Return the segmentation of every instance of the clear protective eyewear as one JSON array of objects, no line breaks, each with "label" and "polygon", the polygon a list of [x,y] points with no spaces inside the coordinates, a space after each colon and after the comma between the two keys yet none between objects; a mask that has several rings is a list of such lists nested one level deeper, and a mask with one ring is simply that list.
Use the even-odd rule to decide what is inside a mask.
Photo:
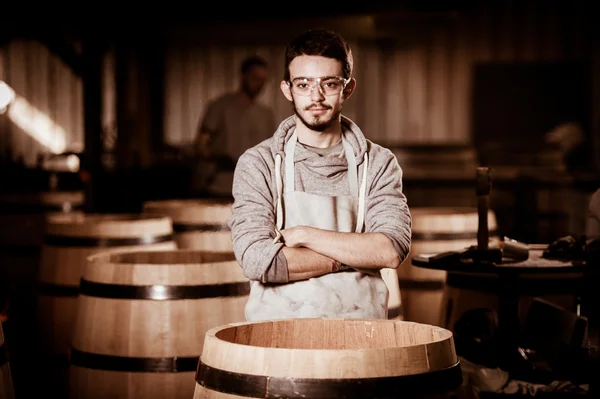
[{"label": "clear protective eyewear", "polygon": [[313,89],[318,86],[321,93],[325,96],[338,95],[346,86],[349,82],[351,78],[345,79],[340,76],[326,76],[324,77],[315,78],[309,77],[300,77],[293,79],[290,83],[288,80],[288,86],[290,86],[293,93],[302,96],[308,96],[312,95]]}]

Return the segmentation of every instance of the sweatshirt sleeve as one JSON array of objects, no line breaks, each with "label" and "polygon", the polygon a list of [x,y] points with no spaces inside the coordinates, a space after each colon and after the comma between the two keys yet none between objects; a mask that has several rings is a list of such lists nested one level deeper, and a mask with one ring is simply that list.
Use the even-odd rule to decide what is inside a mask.
[{"label": "sweatshirt sleeve", "polygon": [[233,249],[236,259],[243,269],[246,278],[264,283],[283,283],[288,282],[287,262],[282,250],[283,244],[280,242],[274,243],[275,234],[275,223],[274,188],[271,188],[272,174],[266,162],[258,151],[247,151],[238,160],[234,174],[232,192],[234,199],[231,215],[228,222],[232,235]]},{"label": "sweatshirt sleeve", "polygon": [[401,260],[404,261],[409,254],[411,242],[412,220],[406,198],[403,193],[402,172],[396,158],[390,150],[383,150],[373,162],[374,175],[368,173],[372,180],[367,197],[365,224],[366,232],[379,232],[385,234],[392,242]]}]

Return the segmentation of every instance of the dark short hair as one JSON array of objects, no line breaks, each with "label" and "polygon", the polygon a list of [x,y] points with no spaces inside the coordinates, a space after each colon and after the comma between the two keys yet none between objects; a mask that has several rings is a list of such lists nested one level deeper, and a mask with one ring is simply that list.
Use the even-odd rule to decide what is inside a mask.
[{"label": "dark short hair", "polygon": [[308,31],[294,38],[288,45],[285,52],[285,59],[284,80],[289,82],[290,78],[289,66],[293,59],[299,56],[304,55],[322,56],[335,59],[341,62],[343,71],[343,77],[347,79],[352,76],[353,64],[353,59],[351,50],[348,44],[343,37],[339,34],[330,30],[321,28]]},{"label": "dark short hair", "polygon": [[251,67],[256,66],[261,66],[265,68],[269,67],[268,66],[267,61],[263,58],[257,55],[253,55],[248,57],[244,59],[241,65],[241,69],[240,70],[242,74],[244,74],[249,71]]}]

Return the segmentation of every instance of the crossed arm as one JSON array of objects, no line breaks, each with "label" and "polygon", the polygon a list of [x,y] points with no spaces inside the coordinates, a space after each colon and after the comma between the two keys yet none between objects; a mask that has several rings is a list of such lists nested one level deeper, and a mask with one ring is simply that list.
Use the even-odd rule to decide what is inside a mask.
[{"label": "crossed arm", "polygon": [[283,250],[287,260],[289,280],[294,281],[318,276],[339,270],[342,263],[351,267],[369,269],[396,268],[400,265],[401,260],[390,239],[382,233],[348,233],[331,231],[305,226],[299,226],[282,230],[281,233],[285,246]]}]

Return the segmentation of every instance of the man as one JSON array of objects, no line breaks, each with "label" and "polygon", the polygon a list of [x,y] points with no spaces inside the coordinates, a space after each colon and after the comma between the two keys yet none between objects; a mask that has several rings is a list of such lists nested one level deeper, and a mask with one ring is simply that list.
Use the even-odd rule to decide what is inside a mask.
[{"label": "man", "polygon": [[301,35],[289,44],[285,53],[285,76],[280,86],[285,98],[293,104],[295,114],[282,122],[273,136],[245,152],[239,159],[235,171],[233,187],[234,203],[229,221],[236,258],[251,281],[251,290],[246,307],[246,320],[318,317],[341,318],[387,318],[388,291],[379,271],[383,268],[396,269],[409,253],[411,230],[411,219],[405,196],[402,192],[402,172],[392,152],[367,140],[357,125],[341,114],[342,105],[353,93],[357,82],[352,77],[353,58],[348,45],[338,34],[325,30],[313,30]]},{"label": "man", "polygon": [[231,173],[228,179],[228,169],[232,172],[238,157],[247,149],[259,143],[271,135],[276,127],[274,115],[272,109],[259,103],[257,99],[263,89],[268,77],[268,66],[266,61],[258,56],[249,56],[242,62],[240,71],[241,75],[241,81],[239,89],[234,92],[224,94],[209,104],[198,128],[198,132],[194,144],[194,151],[199,162],[196,168],[196,176],[192,186],[196,189],[201,189],[212,182],[214,190],[231,195]]}]

